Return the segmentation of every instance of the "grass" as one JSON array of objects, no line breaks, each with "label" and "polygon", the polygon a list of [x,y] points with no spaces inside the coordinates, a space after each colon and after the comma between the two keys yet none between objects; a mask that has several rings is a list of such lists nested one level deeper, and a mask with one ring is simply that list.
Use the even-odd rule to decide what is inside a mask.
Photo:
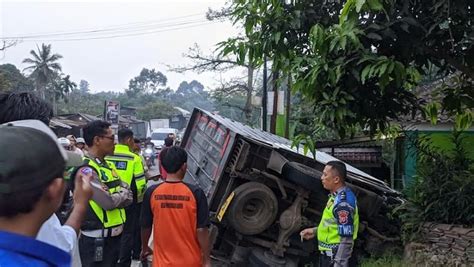
[{"label": "grass", "polygon": [[400,255],[397,255],[389,254],[378,258],[366,258],[361,261],[360,264],[361,267],[401,267],[406,266]]}]

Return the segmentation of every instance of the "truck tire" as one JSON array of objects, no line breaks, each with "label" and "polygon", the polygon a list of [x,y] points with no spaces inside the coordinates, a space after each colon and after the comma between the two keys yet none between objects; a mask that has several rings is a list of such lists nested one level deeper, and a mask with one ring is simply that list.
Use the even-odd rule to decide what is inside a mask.
[{"label": "truck tire", "polygon": [[288,162],[283,166],[282,171],[282,176],[287,180],[302,187],[314,192],[322,192],[323,188],[321,183],[321,179],[322,173],[315,169],[299,163],[295,162]]},{"label": "truck tire", "polygon": [[276,196],[270,188],[263,184],[255,182],[248,182],[241,185],[234,190],[235,195],[231,202],[227,211],[226,218],[230,226],[234,228],[238,232],[245,235],[253,235],[258,234],[264,231],[275,221],[278,210],[278,202]]}]

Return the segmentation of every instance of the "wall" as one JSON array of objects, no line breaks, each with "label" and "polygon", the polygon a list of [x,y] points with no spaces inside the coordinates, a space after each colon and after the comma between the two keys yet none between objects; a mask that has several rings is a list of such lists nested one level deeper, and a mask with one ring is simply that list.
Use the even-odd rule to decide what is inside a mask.
[{"label": "wall", "polygon": [[405,256],[407,261],[416,266],[428,266],[432,267],[441,266],[474,266],[474,228],[467,228],[460,226],[431,223],[425,223],[422,228],[422,232],[424,243],[414,243],[408,244],[405,250]]}]

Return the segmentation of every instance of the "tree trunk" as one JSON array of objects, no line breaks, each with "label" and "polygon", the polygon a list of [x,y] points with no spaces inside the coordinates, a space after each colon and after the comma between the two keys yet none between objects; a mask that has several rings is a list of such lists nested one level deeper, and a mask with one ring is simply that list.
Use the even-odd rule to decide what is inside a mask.
[{"label": "tree trunk", "polygon": [[53,108],[53,116],[56,116],[57,114],[57,103],[55,95],[53,94],[52,98]]},{"label": "tree trunk", "polygon": [[244,109],[244,113],[246,122],[246,124],[251,124],[252,114],[252,101],[253,85],[253,81],[254,69],[253,67],[249,65],[247,69],[248,69],[248,73],[247,90],[246,101]]}]

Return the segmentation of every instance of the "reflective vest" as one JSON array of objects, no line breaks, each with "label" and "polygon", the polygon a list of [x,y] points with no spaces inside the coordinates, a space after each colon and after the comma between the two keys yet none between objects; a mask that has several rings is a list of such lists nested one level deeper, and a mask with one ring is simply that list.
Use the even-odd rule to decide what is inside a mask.
[{"label": "reflective vest", "polygon": [[145,173],[142,161],[140,157],[136,154],[130,151],[129,147],[118,143],[115,147],[114,154],[111,156],[107,156],[106,160],[111,163],[115,166],[121,180],[128,184],[131,188],[134,193],[134,203],[140,203],[143,201],[143,197],[146,190],[146,182]]},{"label": "reflective vest", "polygon": [[352,236],[353,240],[357,239],[357,234],[359,226],[359,215],[355,195],[348,187],[344,187],[335,194],[330,195],[326,206],[323,212],[321,220],[317,230],[318,243],[318,247],[320,251],[337,249],[340,242],[341,236]]},{"label": "reflective vest", "polygon": [[[86,216],[85,222],[82,224],[84,225],[83,230],[88,230],[106,228],[114,227],[125,223],[126,219],[125,210],[122,208],[117,208],[110,210],[106,210],[100,207],[99,204],[90,199],[89,204],[92,210],[95,215],[95,218],[90,218],[93,216]],[[121,181],[115,169],[114,165],[106,162],[101,163],[98,159],[95,160],[84,156],[85,163],[97,172],[99,180],[107,186],[110,193],[116,193],[120,188]],[[99,224],[95,223],[94,219],[99,221]]]}]

